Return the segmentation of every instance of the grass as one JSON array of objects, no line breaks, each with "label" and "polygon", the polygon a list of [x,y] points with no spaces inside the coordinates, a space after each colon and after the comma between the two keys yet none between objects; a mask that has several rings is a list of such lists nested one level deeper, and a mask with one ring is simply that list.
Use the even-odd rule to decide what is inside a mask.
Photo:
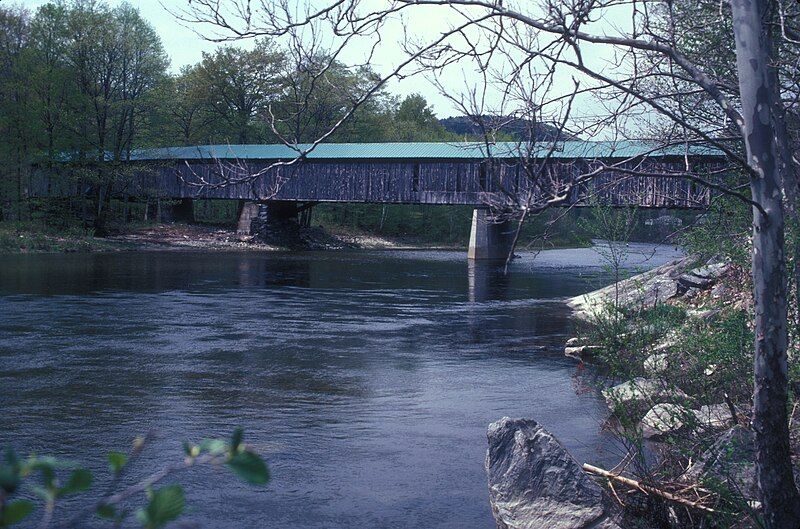
[{"label": "grass", "polygon": [[57,228],[33,221],[28,222],[8,222],[0,223],[0,254],[31,253],[58,253],[81,252],[110,251],[121,249],[124,245],[93,237],[93,233],[76,226]]}]

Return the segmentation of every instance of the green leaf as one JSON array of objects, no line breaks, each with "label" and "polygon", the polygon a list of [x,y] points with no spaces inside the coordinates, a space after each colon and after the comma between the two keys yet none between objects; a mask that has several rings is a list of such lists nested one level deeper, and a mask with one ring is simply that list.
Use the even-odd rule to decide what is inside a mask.
[{"label": "green leaf", "polygon": [[100,517],[108,519],[116,519],[116,510],[113,505],[103,504],[98,507],[96,512]]},{"label": "green leaf", "polygon": [[184,493],[181,485],[170,485],[157,490],[153,491],[150,501],[146,508],[137,512],[137,519],[148,528],[157,529],[178,518],[183,511],[185,503]]},{"label": "green leaf", "polygon": [[267,466],[261,457],[254,453],[247,451],[243,451],[234,454],[226,463],[239,478],[249,483],[258,485],[265,484],[269,481],[270,475]]},{"label": "green leaf", "polygon": [[92,482],[92,474],[88,469],[80,468],[73,471],[72,472],[66,485],[59,490],[59,494],[67,494],[85,491],[89,488]]},{"label": "green leaf", "polygon": [[237,452],[241,444],[243,436],[243,429],[239,427],[233,431],[231,442],[231,452]]},{"label": "green leaf", "polygon": [[34,504],[32,502],[25,500],[20,500],[8,503],[3,511],[2,524],[4,526],[15,524],[21,521],[33,512],[34,508]]},{"label": "green leaf", "polygon": [[9,494],[14,492],[20,484],[20,462],[15,452],[9,447],[5,452],[2,463],[0,461],[0,488]]},{"label": "green leaf", "polygon": [[41,487],[37,485],[31,485],[30,487],[33,492],[40,498],[45,501],[51,501],[55,499],[54,493],[53,489]]},{"label": "green leaf", "polygon": [[9,466],[2,465],[0,468],[0,489],[3,489],[7,493],[13,493],[19,486],[20,482],[18,469],[13,468]]},{"label": "green leaf", "polygon": [[114,474],[118,474],[120,472],[127,462],[128,458],[127,454],[117,451],[113,451],[108,454],[107,459],[108,457],[109,468]]},{"label": "green leaf", "polygon": [[220,454],[225,452],[226,448],[225,441],[218,439],[203,439],[200,443],[199,447],[201,451],[207,452],[215,455]]}]

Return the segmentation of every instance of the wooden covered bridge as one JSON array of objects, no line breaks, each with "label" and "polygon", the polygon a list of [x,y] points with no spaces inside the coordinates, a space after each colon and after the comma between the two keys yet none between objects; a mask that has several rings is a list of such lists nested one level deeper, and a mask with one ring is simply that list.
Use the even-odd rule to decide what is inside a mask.
[{"label": "wooden covered bridge", "polygon": [[[522,197],[533,197],[533,203],[555,196],[565,196],[561,206],[584,206],[594,202],[650,208],[702,208],[708,206],[711,190],[688,179],[667,176],[685,169],[687,155],[694,169],[702,174],[708,166],[724,162],[719,151],[701,147],[662,148],[646,142],[622,141],[566,141],[558,143],[524,144],[507,141],[490,145],[473,142],[445,143],[395,143],[321,144],[310,150],[308,145],[217,145],[138,150],[122,163],[125,169],[106,189],[118,198],[153,197],[182,200],[183,208],[191,198],[241,200],[240,230],[295,218],[299,211],[321,202],[470,205],[475,207],[469,253],[471,258],[494,258],[503,255],[508,244],[509,223],[495,222],[491,211],[519,209]],[[56,176],[41,172],[31,181],[30,196],[74,196],[93,192],[93,188],[61,167]],[[578,185],[580,175],[616,163],[621,170],[604,169],[591,179]],[[647,176],[633,175],[627,168],[648,172]]]}]

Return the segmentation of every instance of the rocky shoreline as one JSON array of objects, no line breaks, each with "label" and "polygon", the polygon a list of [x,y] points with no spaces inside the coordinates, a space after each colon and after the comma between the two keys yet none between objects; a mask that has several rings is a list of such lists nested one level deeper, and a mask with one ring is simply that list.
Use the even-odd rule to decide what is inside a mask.
[{"label": "rocky shoreline", "polygon": [[[608,405],[610,422],[623,414],[660,461],[678,460],[674,446],[664,441],[674,436],[701,439],[700,448],[668,485],[608,487],[613,478],[628,483],[647,476],[633,476],[622,467],[604,474],[603,486],[588,476],[551,434],[533,420],[505,418],[489,426],[486,468],[489,479],[490,500],[498,529],[536,528],[563,529],[635,527],[683,527],[687,516],[714,516],[714,493],[696,494],[704,482],[724,482],[736,491],[746,510],[758,511],[754,445],[747,398],[735,403],[725,394],[717,400],[682,387],[674,375],[686,369],[686,359],[677,334],[686,326],[699,324],[715,327],[717,314],[726,307],[748,311],[749,295],[742,290],[741,270],[718,260],[704,261],[690,255],[644,273],[567,301],[578,321],[587,326],[596,325],[600,316],[609,304],[643,312],[666,306],[686,315],[684,320],[644,344],[644,351],[630,371],[639,375],[605,382],[598,389]],[[580,362],[596,362],[601,369],[607,346],[580,335],[566,341],[564,353]],[[718,365],[703,365],[703,374],[711,378]],[[639,511],[632,506],[643,503],[651,506]],[[657,513],[662,518],[657,523],[648,521]],[[658,509],[652,509],[652,500],[660,501]],[[635,326],[622,321],[621,328]]]},{"label": "rocky shoreline", "polygon": [[253,236],[237,234],[235,230],[223,227],[197,224],[173,223],[163,223],[130,228],[127,232],[101,237],[70,233],[39,233],[32,229],[11,228],[6,231],[0,230],[0,253],[68,253],[134,251],[258,251],[372,249],[410,250],[415,249],[446,249],[429,245],[420,245],[373,235],[338,233],[316,228],[304,228],[295,244],[287,245],[274,241],[267,243]]}]

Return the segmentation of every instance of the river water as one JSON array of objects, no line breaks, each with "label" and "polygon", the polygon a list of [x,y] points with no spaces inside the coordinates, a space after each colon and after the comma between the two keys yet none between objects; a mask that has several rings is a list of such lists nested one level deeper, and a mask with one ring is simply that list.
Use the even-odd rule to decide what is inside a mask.
[{"label": "river water", "polygon": [[[489,266],[469,266],[463,252],[376,251],[305,253],[138,252],[106,254],[0,256],[0,446],[76,459],[104,474],[106,451],[127,448],[135,435],[153,431],[154,437],[133,475],[155,471],[163,462],[181,459],[181,440],[228,435],[237,425],[246,428],[245,440],[267,458],[274,478],[265,489],[242,484],[221,469],[193,469],[179,478],[187,489],[188,519],[204,527],[345,528],[493,528],[483,465],[487,424],[504,416],[535,418],[555,433],[580,461],[605,462],[616,460],[620,452],[601,430],[606,408],[583,384],[575,363],[561,354],[572,325],[562,298],[588,291],[611,281],[598,254],[591,249],[547,251],[515,260],[507,277]],[[671,248],[634,245],[628,267],[649,268],[679,256]]]}]

